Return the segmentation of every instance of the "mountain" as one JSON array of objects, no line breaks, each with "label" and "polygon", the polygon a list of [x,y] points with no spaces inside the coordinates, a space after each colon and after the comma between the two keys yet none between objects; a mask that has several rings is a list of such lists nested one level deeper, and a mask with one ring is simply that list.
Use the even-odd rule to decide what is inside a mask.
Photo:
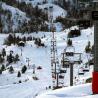
[{"label": "mountain", "polygon": [[[18,1],[14,0],[13,1],[11,0],[3,0],[0,4],[1,12],[2,14],[0,18],[1,22],[0,24],[2,25],[1,28],[1,33],[3,32],[7,33],[5,32],[32,32],[36,31],[36,33],[38,29],[41,31],[46,31],[48,30],[48,26],[47,21],[48,23],[48,17],[46,12],[45,14],[44,8],[49,6],[54,6],[53,14],[55,19],[59,16],[64,17],[68,14],[67,13],[66,10],[65,10],[57,5],[53,4],[51,5],[51,0],[47,2],[48,1],[40,0],[32,0],[34,1],[24,0],[25,1],[17,0]],[[57,9],[61,9],[58,11],[61,13],[57,13]],[[7,17],[4,17],[5,16]]]},{"label": "mountain", "polygon": [[3,30],[1,31],[5,32],[3,31],[8,32],[9,30],[9,28],[13,30],[14,31],[18,29],[20,25],[21,26],[24,22],[28,22],[30,19],[25,15],[27,14],[23,12],[17,8],[14,7],[6,4],[7,3],[1,3],[1,24],[2,22]]}]

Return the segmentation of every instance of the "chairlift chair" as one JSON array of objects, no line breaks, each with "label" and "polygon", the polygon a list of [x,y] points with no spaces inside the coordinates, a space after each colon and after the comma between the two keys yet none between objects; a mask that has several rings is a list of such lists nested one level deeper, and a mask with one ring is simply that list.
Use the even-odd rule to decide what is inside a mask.
[{"label": "chairlift chair", "polygon": [[75,50],[76,49],[72,46],[68,46],[64,49],[66,56],[74,56]]},{"label": "chairlift chair", "polygon": [[83,69],[79,69],[78,74],[79,75],[84,75]]},{"label": "chairlift chair", "polygon": [[68,71],[66,70],[60,70],[60,73],[66,73]]},{"label": "chairlift chair", "polygon": [[87,64],[83,70],[83,72],[89,72],[89,66],[88,68]]},{"label": "chairlift chair", "polygon": [[66,56],[74,56],[74,53],[72,52],[66,52]]},{"label": "chairlift chair", "polygon": [[59,75],[59,79],[64,79],[64,76],[63,75]]}]

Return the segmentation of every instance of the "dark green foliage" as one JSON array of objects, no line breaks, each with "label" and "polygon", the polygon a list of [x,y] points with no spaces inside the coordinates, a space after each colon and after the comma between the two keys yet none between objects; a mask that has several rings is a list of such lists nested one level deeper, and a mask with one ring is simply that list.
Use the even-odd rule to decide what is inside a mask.
[{"label": "dark green foliage", "polygon": [[[0,15],[0,33],[3,33],[3,32],[6,33],[7,32],[8,33],[8,31],[6,30],[5,31],[3,29],[4,28],[4,23],[2,22],[5,21],[7,24],[9,24],[8,27],[10,33],[12,31],[12,27],[11,27],[12,21],[11,21],[11,16],[12,16],[11,12],[9,10],[3,10],[2,7],[0,6],[0,13],[1,15]],[[7,17],[6,18],[4,17],[2,18],[2,15]],[[4,20],[2,21],[2,20]]]},{"label": "dark green foliage", "polygon": [[25,36],[22,38],[23,43],[24,42],[26,42],[26,40],[27,40]]},{"label": "dark green foliage", "polygon": [[9,34],[7,38],[5,39],[4,44],[10,46],[11,44],[15,44],[13,45],[20,43],[18,42],[22,40],[21,39],[18,35],[17,38],[15,34],[13,35],[14,34]]},{"label": "dark green foliage", "polygon": [[45,45],[46,44],[42,43],[40,38],[34,38],[35,42],[34,42],[37,46],[41,46],[44,47]]},{"label": "dark green foliage", "polygon": [[[17,36],[14,34],[9,34],[7,38],[5,39],[4,44],[10,46],[11,44],[18,45],[20,45],[18,44],[22,41],[25,45],[26,41],[32,41],[32,36],[24,37],[26,36],[22,37]],[[4,48],[3,51],[2,51],[5,56],[7,54],[4,52],[6,52]]]},{"label": "dark green foliage", "polygon": [[[0,16],[0,34],[2,31],[3,25],[1,19],[1,15]],[[1,7],[0,9],[1,10]],[[0,12],[1,14],[1,11]]]},{"label": "dark green foliage", "polygon": [[87,29],[87,28],[92,26],[92,24],[91,20],[80,20],[77,22],[77,26],[78,24],[80,28]]},{"label": "dark green foliage", "polygon": [[86,81],[86,83],[91,83],[92,82],[92,78],[88,78]]},{"label": "dark green foliage", "polygon": [[90,2],[92,0],[78,0],[81,2]]},{"label": "dark green foliage", "polygon": [[4,59],[1,53],[0,56],[0,63],[3,63],[4,61]]},{"label": "dark green foliage", "polygon": [[32,36],[28,36],[30,37],[27,37],[27,41],[32,41]]},{"label": "dark green foliage", "polygon": [[72,46],[72,40],[68,39],[67,44],[68,46]]},{"label": "dark green foliage", "polygon": [[27,68],[24,64],[24,66],[22,68],[21,72],[24,73],[26,72]]},{"label": "dark green foliage", "polygon": [[6,52],[4,47],[2,50],[2,55],[3,57],[6,56]]},{"label": "dark green foliage", "polygon": [[2,70],[0,68],[0,74],[2,74]]},{"label": "dark green foliage", "polygon": [[14,57],[11,52],[7,57],[7,60],[9,64],[13,62],[14,58]]},{"label": "dark green foliage", "polygon": [[5,70],[5,66],[3,64],[1,67],[2,72],[3,71]]},{"label": "dark green foliage", "polygon": [[14,61],[15,63],[19,61],[19,55],[17,53],[14,58]]},{"label": "dark green foliage", "polygon": [[91,48],[87,46],[86,45],[85,52],[87,53],[91,52]]},{"label": "dark green foliage", "polygon": [[4,44],[10,46],[13,42],[14,44],[14,38],[12,34],[9,34],[7,38],[5,39]]},{"label": "dark green foliage", "polygon": [[15,71],[14,70],[12,66],[10,66],[9,71],[11,74]]},{"label": "dark green foliage", "polygon": [[92,49],[91,48],[90,41],[89,41],[87,46],[85,47],[85,51],[86,53],[90,53]]},{"label": "dark green foliage", "polygon": [[21,77],[21,74],[19,70],[17,76],[17,77]]},{"label": "dark green foliage", "polygon": [[60,16],[56,18],[56,22],[61,22],[63,24],[64,30],[66,28],[70,28],[70,27],[75,25],[76,23],[70,20],[70,21],[67,19]]}]

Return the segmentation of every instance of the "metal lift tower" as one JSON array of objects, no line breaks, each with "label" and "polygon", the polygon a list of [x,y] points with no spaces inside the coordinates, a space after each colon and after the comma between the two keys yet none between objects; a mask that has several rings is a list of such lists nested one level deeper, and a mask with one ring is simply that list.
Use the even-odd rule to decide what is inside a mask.
[{"label": "metal lift tower", "polygon": [[51,66],[52,74],[53,88],[54,89],[58,88],[59,85],[58,78],[59,65],[59,61],[57,53],[56,39],[55,34],[55,29],[53,23],[53,6],[50,6],[49,9],[49,17],[48,15],[49,19],[50,27],[50,32],[52,32],[51,46]]}]

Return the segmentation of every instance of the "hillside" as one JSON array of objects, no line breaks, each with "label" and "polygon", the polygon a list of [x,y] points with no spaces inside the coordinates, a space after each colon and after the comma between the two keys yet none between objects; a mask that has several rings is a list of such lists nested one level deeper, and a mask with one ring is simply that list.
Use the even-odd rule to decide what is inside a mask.
[{"label": "hillside", "polygon": [[[19,1],[19,2],[15,0],[14,1],[10,1],[4,0],[5,1],[1,2],[1,11],[2,15],[0,19],[1,19],[1,23],[0,24],[2,25],[1,28],[1,33],[4,32],[4,33],[9,32],[16,32],[16,33],[20,32],[24,33],[25,32],[37,32],[38,30],[41,31],[47,31],[48,29],[48,23],[47,25],[48,20],[47,17],[48,17],[44,10],[45,7],[53,6],[53,10],[54,20],[59,16],[65,17],[67,14],[67,12],[63,9],[61,8],[57,5],[49,3],[44,4],[41,0],[40,2],[38,1],[30,1],[32,2],[28,1],[29,0],[23,2]],[[42,3],[39,5],[37,5],[37,3]],[[57,10],[58,8],[60,13],[56,13],[59,11]],[[4,17],[5,16],[7,17]]]},{"label": "hillside", "polygon": [[[15,8],[11,6],[7,5],[4,3],[2,3],[1,6],[2,7],[1,10],[3,12],[0,12],[5,14],[2,14],[1,19],[2,24],[3,26],[3,30],[1,31],[5,31],[8,32],[9,28],[11,28],[12,25],[12,31],[14,31],[18,29],[19,27],[20,26],[25,22],[27,22],[31,19],[27,18],[26,13],[25,13],[21,11],[17,8]],[[20,24],[21,25],[19,25],[19,24]]]},{"label": "hillside", "polygon": [[[91,85],[93,68],[94,64],[94,27],[93,22],[89,21],[85,21],[85,17],[89,14],[84,12],[80,10],[77,14],[78,9],[73,6],[73,0],[62,2],[65,0],[7,0],[2,0],[0,3],[0,98],[57,98],[97,98],[98,95],[92,95],[92,90]],[[70,87],[70,82],[72,78],[73,82],[73,86]],[[84,19],[81,25],[81,16]],[[48,10],[53,10],[53,13],[52,13]],[[72,72],[73,74],[73,79],[71,76]],[[73,68],[73,72],[72,71]]]},{"label": "hillside", "polygon": [[[12,74],[9,73],[8,69],[5,70],[0,77],[0,86],[1,84],[0,91],[0,96],[2,96],[2,98],[4,98],[9,95],[9,98],[30,98],[46,90],[46,88],[49,89],[48,87],[51,86],[52,82],[51,80],[51,76],[50,55],[50,45],[51,37],[50,39],[51,33],[47,32],[40,32],[37,34],[29,34],[31,35],[24,34],[26,35],[17,34],[17,36],[25,36],[40,37],[42,41],[43,42],[44,42],[47,47],[46,48],[42,47],[40,47],[38,48],[34,43],[34,41],[28,41],[27,40],[26,45],[23,49],[22,47],[22,57],[21,54],[21,48],[16,45],[15,46],[13,45],[10,46],[2,45],[3,44],[1,41],[1,48],[0,50],[2,50],[2,48],[5,48],[8,56],[10,51],[13,51],[13,55],[17,54],[18,53],[20,59],[21,60],[16,63],[11,63],[11,67],[12,65],[14,69],[14,73]],[[90,67],[90,71],[85,73],[82,77],[80,74],[78,78],[78,70],[81,69],[82,66],[84,66],[83,64],[88,61],[87,54],[85,54],[84,50],[87,44],[88,40],[88,38],[93,45],[93,33],[92,34],[88,32],[93,32],[93,27],[82,31],[82,35],[79,37],[73,38],[73,44],[75,47],[75,51],[83,53],[82,58],[83,62],[80,68],[78,64],[74,66],[75,70],[73,71],[75,71],[74,75],[77,77],[78,81],[76,80],[74,80],[74,85],[83,84],[85,83],[86,79],[89,79],[87,78],[92,77],[92,66]],[[69,31],[67,28],[65,31],[56,33],[57,41],[57,46],[59,58],[61,58],[61,54],[63,50],[66,46],[67,39],[67,35]],[[22,74],[21,72],[21,76],[19,79],[17,76],[18,71],[21,71],[21,68],[25,65],[26,65],[28,69],[25,74]],[[69,68],[68,71],[65,75],[65,80],[63,81],[67,81],[65,83],[66,86],[69,85]],[[8,35],[6,34],[1,34],[0,37],[1,35],[0,39],[3,41]],[[33,67],[35,64],[35,74],[32,74]],[[29,65],[28,67],[28,62],[26,62],[26,58],[29,58],[30,60]],[[35,79],[31,78],[35,76],[38,77],[38,80],[33,80]],[[40,70],[38,70],[37,67],[40,66],[43,68]],[[43,38],[44,34],[47,37]],[[70,28],[73,29],[77,27],[75,27]],[[19,83],[20,79],[22,83]],[[6,94],[3,93],[6,91]],[[7,62],[3,63],[6,64],[6,63]],[[9,68],[9,67],[10,66],[6,67]],[[41,82],[41,86],[40,84]],[[12,92],[12,88],[13,90]],[[35,90],[36,88],[36,92]]]}]

